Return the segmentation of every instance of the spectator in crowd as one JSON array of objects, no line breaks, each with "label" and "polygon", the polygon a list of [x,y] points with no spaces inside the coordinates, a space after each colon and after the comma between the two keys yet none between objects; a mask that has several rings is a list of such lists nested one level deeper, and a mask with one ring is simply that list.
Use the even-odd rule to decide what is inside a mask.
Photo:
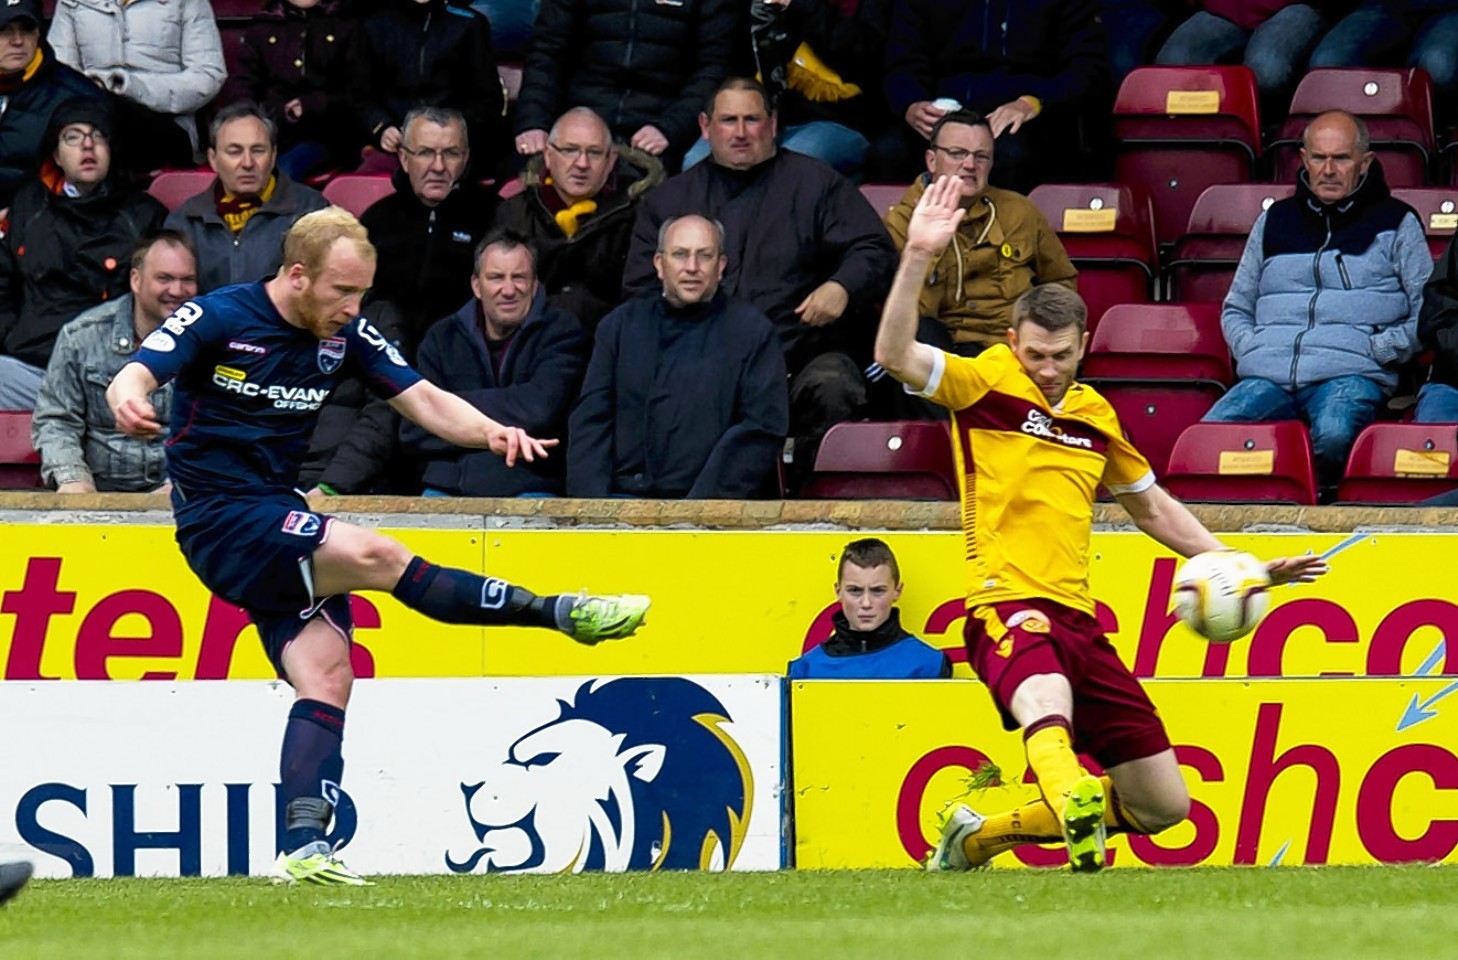
[{"label": "spectator in crowd", "polygon": [[[880,90],[891,6],[890,0],[814,0],[797,4],[787,0],[759,0],[751,6],[753,51],[758,70],[776,105],[780,124],[780,147],[823,160],[844,175],[859,182],[870,139],[883,130],[886,110]],[[685,157],[685,167],[709,156],[709,143],[700,139]]]},{"label": "spectator in crowd", "polygon": [[370,301],[387,300],[400,312],[407,356],[411,356],[430,324],[452,314],[472,297],[469,279],[474,272],[472,251],[490,226],[496,202],[493,194],[465,175],[470,165],[470,127],[461,113],[451,108],[420,107],[410,110],[403,122],[405,135],[399,143],[400,168],[394,176],[395,192],[371,205],[360,218],[378,252],[378,265]]},{"label": "spectator in crowd", "polygon": [[[32,443],[41,456],[43,479],[64,494],[104,491],[145,492],[159,488],[165,481],[164,449],[166,432],[150,438],[134,438],[119,431],[104,394],[112,379],[130,360],[143,339],[197,292],[195,259],[185,236],[166,230],[141,239],[130,257],[129,293],[89,309],[62,328],[39,392],[32,426]],[[170,413],[171,385],[167,383],[149,397],[163,425]]]},{"label": "spectator in crowd", "polygon": [[922,323],[917,336],[919,341],[966,356],[974,356],[990,344],[1005,342],[1016,299],[1034,286],[1054,282],[1075,290],[1077,274],[1055,232],[1034,204],[1021,194],[988,185],[994,165],[996,143],[986,118],[964,110],[943,115],[933,127],[925,161],[927,172],[916,179],[886,217],[886,225],[898,249],[904,248],[910,217],[926,188],[942,176],[958,178],[961,204],[967,211],[949,245],[928,277],[921,296]]},{"label": "spectator in crowd", "polygon": [[1025,0],[1015,3],[981,0],[894,0],[885,82],[892,113],[904,120],[877,148],[885,153],[878,166],[894,165],[899,179],[915,169],[936,121],[945,113],[964,108],[986,115],[1003,161],[996,184],[1025,193],[1045,179],[1085,171],[1070,133],[1077,130],[1083,112],[1106,108],[1108,101],[1108,45],[1094,0]]},{"label": "spectator in crowd", "polygon": [[601,0],[593,6],[568,0],[542,0],[526,60],[516,111],[516,150],[525,155],[540,153],[547,147],[548,128],[556,117],[572,106],[589,106],[608,123],[614,138],[674,165],[697,136],[696,117],[707,97],[729,72],[735,37],[741,29],[743,5],[735,0],[697,0],[691,3],[638,4],[635,0]]},{"label": "spectator in crowd", "polygon": [[1420,387],[1414,419],[1418,422],[1433,423],[1458,423],[1458,252],[1451,238],[1447,250],[1437,263],[1423,292],[1422,308],[1418,323],[1418,336],[1422,351],[1432,351],[1433,358],[1427,382]]},{"label": "spectator in crowd", "polygon": [[1160,65],[1191,65],[1241,62],[1253,72],[1262,101],[1263,115],[1271,118],[1282,115],[1309,57],[1328,24],[1318,5],[1287,0],[1199,0],[1197,10],[1175,28],[1155,57]]},{"label": "spectator in crowd", "polygon": [[0,409],[33,410],[37,392],[61,327],[89,307],[127,293],[130,252],[139,238],[160,227],[167,212],[161,204],[118,174],[111,162],[110,137],[115,127],[105,102],[89,97],[70,101],[55,110],[46,140],[52,147],[51,157],[15,197],[0,248]]},{"label": "spectator in crowd", "polygon": [[45,137],[55,109],[66,101],[77,98],[101,99],[103,95],[86,77],[59,61],[50,45],[41,39],[40,26],[42,14],[39,0],[18,0],[0,6],[0,198],[0,211],[9,206],[16,192],[27,178],[36,172],[52,151],[54,143]]},{"label": "spectator in crowd", "polygon": [[229,76],[222,97],[224,103],[247,99],[258,103],[277,126],[280,151],[277,166],[297,182],[319,169],[356,164],[364,133],[356,116],[349,86],[353,60],[359,56],[357,19],[343,13],[341,0],[266,0],[261,14],[240,36],[241,51],[235,72]]},{"label": "spectator in crowd", "polygon": [[122,157],[129,168],[144,172],[163,166],[192,166],[199,149],[195,113],[217,97],[226,77],[221,39],[209,0],[134,0],[124,3],[58,2],[48,37],[60,60],[81,72],[115,97],[119,131],[123,134]]},{"label": "spectator in crowd", "polygon": [[1109,41],[1109,62],[1112,84],[1115,91],[1132,69],[1151,63],[1158,47],[1167,35],[1172,14],[1185,9],[1182,0],[1099,0],[1099,15]]},{"label": "spectator in crowd", "polygon": [[488,21],[493,49],[501,62],[521,62],[525,57],[539,8],[539,0],[473,0],[470,6]]},{"label": "spectator in crowd", "polygon": [[422,105],[451,108],[462,114],[476,142],[476,175],[490,174],[497,159],[506,153],[505,88],[498,74],[487,21],[472,9],[443,0],[382,0],[363,21],[361,49],[355,59],[352,87],[359,100],[358,110],[369,144],[376,149],[365,157],[361,172],[393,171],[403,138],[405,118],[412,108]]},{"label": "spectator in crowd", "polygon": [[1398,383],[1398,366],[1415,354],[1419,312],[1432,265],[1422,226],[1411,207],[1391,197],[1378,163],[1371,154],[1366,126],[1357,116],[1333,110],[1314,118],[1304,132],[1296,196],[1274,203],[1256,220],[1224,306],[1221,325],[1236,362],[1239,380],[1204,417],[1209,421],[1270,421],[1303,418],[1310,424],[1319,484],[1328,491],[1340,480],[1351,445]]},{"label": "spectator in crowd", "polygon": [[947,655],[907,632],[901,625],[896,603],[904,590],[897,561],[889,546],[875,537],[853,541],[842,550],[834,589],[841,608],[833,614],[833,635],[788,664],[788,679],[895,679],[942,678],[951,677],[951,665]]},{"label": "spectator in crowd", "polygon": [[[451,316],[431,327],[416,356],[416,367],[427,380],[455,394],[498,422],[523,429],[538,437],[561,437],[566,433],[568,411],[587,365],[590,342],[577,317],[549,303],[537,280],[534,250],[523,236],[495,229],[476,247],[477,266],[470,280],[475,298]],[[563,492],[562,453],[508,468],[501,458],[489,452],[456,447],[407,421],[401,426],[401,445],[421,463],[426,495],[490,497],[555,494]]]},{"label": "spectator in crowd", "polygon": [[580,400],[570,417],[567,488],[569,496],[745,499],[776,495],[776,460],[783,446],[788,422],[784,361],[772,323],[753,305],[733,299],[721,286],[726,267],[724,227],[699,215],[668,218],[660,225],[654,263],[661,287],[632,299],[608,314],[599,327]]},{"label": "spectator in crowd", "polygon": [[664,181],[662,162],[642,150],[613,143],[606,123],[588,107],[576,107],[562,115],[551,128],[546,151],[529,159],[522,176],[526,190],[503,202],[495,223],[530,239],[537,253],[539,280],[551,302],[573,313],[591,332],[604,314],[619,304],[637,205],[644,193]]},{"label": "spectator in crowd", "polygon": [[896,265],[895,247],[875,211],[851,182],[818,160],[775,148],[776,119],[762,86],[750,79],[732,78],[720,85],[699,122],[711,146],[712,159],[675,176],[644,197],[639,209],[624,284],[629,293],[652,289],[661,225],[670,218],[695,213],[714,217],[725,226],[728,263],[722,284],[726,295],[756,307],[776,324],[790,377],[791,431],[795,439],[792,483],[809,473],[820,440],[831,425],[863,413],[869,396],[862,369],[868,362],[875,312]]},{"label": "spectator in crowd", "polygon": [[167,217],[166,226],[189,236],[198,260],[198,290],[203,293],[231,284],[255,281],[275,274],[282,261],[282,238],[298,217],[329,205],[317,191],[298,183],[277,167],[277,134],[275,124],[252,101],[238,101],[217,112],[210,126],[208,161],[217,176],[208,188],[185,201]]},{"label": "spectator in crowd", "polygon": [[1434,107],[1442,128],[1454,117],[1453,103],[1458,94],[1458,3],[1453,0],[1366,0],[1336,24],[1321,41],[1311,55],[1309,67],[1385,67],[1405,65],[1425,69],[1434,85]]}]

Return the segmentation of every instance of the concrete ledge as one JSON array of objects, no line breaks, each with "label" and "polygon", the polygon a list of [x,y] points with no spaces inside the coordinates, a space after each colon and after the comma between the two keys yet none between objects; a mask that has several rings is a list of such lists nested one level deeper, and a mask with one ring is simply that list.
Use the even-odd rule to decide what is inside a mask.
[{"label": "concrete ledge", "polygon": [[[456,499],[396,497],[339,497],[320,500],[318,508],[385,526],[704,529],[717,530],[808,529],[954,530],[959,525],[958,504],[943,502],[885,501],[696,501],[539,499]],[[1219,504],[1190,507],[1210,529],[1225,532],[1264,532],[1279,531],[1348,532],[1360,529],[1404,529],[1458,532],[1458,508],[1380,507],[1311,507]],[[157,495],[109,494],[58,495],[54,492],[0,492],[0,522],[167,523],[170,506],[166,497]],[[1095,523],[1105,529],[1132,527],[1127,515],[1117,504],[1102,503],[1095,506]]]}]

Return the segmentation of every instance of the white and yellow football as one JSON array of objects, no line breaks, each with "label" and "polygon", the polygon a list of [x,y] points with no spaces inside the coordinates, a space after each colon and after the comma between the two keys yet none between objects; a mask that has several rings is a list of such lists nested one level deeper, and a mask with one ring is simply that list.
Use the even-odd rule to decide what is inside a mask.
[{"label": "white and yellow football", "polygon": [[1270,578],[1264,563],[1248,553],[1228,549],[1204,552],[1188,559],[1178,568],[1173,585],[1173,600],[1178,618],[1191,629],[1212,643],[1230,643],[1250,633],[1268,609]]}]

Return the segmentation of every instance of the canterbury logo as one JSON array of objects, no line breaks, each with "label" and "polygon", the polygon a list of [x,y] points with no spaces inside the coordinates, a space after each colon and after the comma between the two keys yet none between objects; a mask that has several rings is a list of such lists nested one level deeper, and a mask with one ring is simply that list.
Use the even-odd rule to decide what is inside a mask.
[{"label": "canterbury logo", "polygon": [[1071,436],[1063,432],[1062,428],[1054,424],[1053,418],[1039,410],[1033,409],[1028,411],[1027,418],[1021,427],[1021,431],[1034,436],[1059,442],[1065,445],[1087,449],[1092,449],[1092,441],[1087,438]]}]

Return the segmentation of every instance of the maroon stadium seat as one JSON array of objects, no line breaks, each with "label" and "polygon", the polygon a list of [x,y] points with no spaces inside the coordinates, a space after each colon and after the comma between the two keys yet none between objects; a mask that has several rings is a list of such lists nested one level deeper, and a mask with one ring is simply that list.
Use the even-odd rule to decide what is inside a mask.
[{"label": "maroon stadium seat", "polygon": [[875,210],[878,217],[884,219],[889,211],[902,197],[908,189],[909,184],[875,183],[866,183],[859,187],[860,192]]},{"label": "maroon stadium seat", "polygon": [[1160,244],[1173,243],[1184,231],[1193,205],[1205,188],[1213,184],[1247,182],[1260,152],[1260,124],[1254,75],[1244,66],[1182,66],[1178,67],[1142,67],[1131,72],[1120,86],[1113,110],[1114,130],[1118,146],[1115,177],[1121,182],[1143,184],[1153,202],[1155,234]]},{"label": "maroon stadium seat", "polygon": [[1310,70],[1297,86],[1289,111],[1271,148],[1277,180],[1294,183],[1300,164],[1299,152],[1303,128],[1317,115],[1330,109],[1343,109],[1363,118],[1368,126],[1372,150],[1381,160],[1385,177],[1390,186],[1419,187],[1428,183],[1428,170],[1435,147],[1431,80],[1422,69],[1325,68]]},{"label": "maroon stadium seat", "polygon": [[1393,196],[1407,203],[1415,209],[1423,226],[1431,253],[1435,260],[1442,256],[1458,227],[1458,190],[1453,187],[1433,187],[1429,188],[1396,188],[1392,190]]},{"label": "maroon stadium seat", "polygon": [[1037,187],[1028,195],[1055,230],[1079,273],[1077,289],[1087,304],[1089,330],[1094,329],[1106,310],[1117,303],[1148,302],[1158,263],[1154,237],[1150,201],[1142,189],[1122,184],[1045,184]]},{"label": "maroon stadium seat", "polygon": [[1221,306],[1214,303],[1186,304],[1125,304],[1110,308],[1091,337],[1090,347],[1084,362],[1082,379],[1092,382],[1115,380],[1165,381],[1194,389],[1205,388],[1218,396],[1234,382],[1231,357],[1220,326]]},{"label": "maroon stadium seat", "polygon": [[1292,196],[1295,189],[1292,185],[1262,184],[1217,184],[1207,188],[1196,201],[1183,235],[1175,244],[1169,266],[1171,299],[1184,302],[1223,301],[1229,289],[1252,227],[1262,212],[1274,201]]},{"label": "maroon stadium seat", "polygon": [[1305,425],[1297,420],[1259,423],[1198,423],[1186,428],[1174,445],[1165,479],[1166,487],[1180,499],[1195,501],[1243,502],[1270,501],[1310,505],[1316,502],[1316,482],[1309,434]]},{"label": "maroon stadium seat", "polygon": [[846,422],[834,425],[826,434],[817,453],[812,479],[798,492],[801,499],[889,499],[956,500],[959,496],[948,425],[945,421],[900,421],[896,422]]},{"label": "maroon stadium seat", "polygon": [[1378,423],[1366,427],[1355,442],[1346,466],[1345,477],[1339,485],[1337,499],[1346,502],[1409,503],[1458,489],[1458,424]]},{"label": "maroon stadium seat", "polygon": [[177,209],[184,201],[210,187],[215,175],[213,171],[207,168],[188,170],[162,170],[152,181],[148,188],[148,193],[164,205],[170,211]]},{"label": "maroon stadium seat", "polygon": [[334,178],[324,187],[323,195],[330,203],[344,208],[358,217],[377,201],[395,192],[391,176],[386,174],[344,174]]},{"label": "maroon stadium seat", "polygon": [[1128,438],[1150,463],[1159,478],[1165,475],[1174,444],[1185,428],[1200,421],[1220,396],[1220,391],[1208,388],[1192,389],[1184,385],[1165,382],[1109,380],[1091,384],[1112,405]]},{"label": "maroon stadium seat", "polygon": [[32,415],[29,411],[2,411],[0,415],[0,489],[35,489],[41,487],[40,456],[32,447],[30,438]]}]

